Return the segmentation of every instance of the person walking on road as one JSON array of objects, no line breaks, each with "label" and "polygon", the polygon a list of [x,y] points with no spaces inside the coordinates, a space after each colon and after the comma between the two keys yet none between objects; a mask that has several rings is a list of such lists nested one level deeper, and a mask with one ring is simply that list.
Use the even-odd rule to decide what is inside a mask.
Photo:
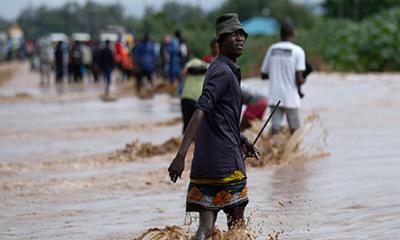
[{"label": "person walking on road", "polygon": [[301,47],[291,42],[295,35],[294,29],[291,25],[286,24],[282,25],[280,35],[281,41],[272,45],[267,51],[261,67],[261,79],[269,79],[269,102],[270,106],[275,106],[280,99],[281,101],[281,105],[272,117],[272,123],[271,130],[272,134],[278,133],[282,127],[283,116],[286,115],[289,127],[292,133],[300,127],[299,109],[300,105],[300,97],[298,91],[298,86],[301,86],[304,82],[303,72],[306,70],[305,61],[305,52]]},{"label": "person walking on road", "polygon": [[55,57],[55,82],[58,83],[62,83],[64,75],[64,59],[63,42],[61,41],[60,40],[57,44],[56,49],[54,53]]},{"label": "person walking on road", "polygon": [[69,55],[70,58],[73,75],[74,82],[82,82],[83,78],[82,71],[82,63],[83,65],[82,59],[83,57],[82,52],[81,45],[79,41],[74,41],[74,42]]},{"label": "person walking on road", "polygon": [[143,79],[145,76],[150,84],[153,84],[154,73],[156,68],[156,53],[154,43],[151,41],[148,33],[144,33],[142,40],[138,43],[134,50],[134,58],[138,66],[137,81],[136,88],[139,93],[141,89],[143,84]]},{"label": "person walking on road", "polygon": [[108,39],[105,43],[105,47],[101,50],[100,55],[100,67],[104,77],[105,81],[105,96],[108,96],[110,91],[110,87],[112,78],[112,73],[114,66],[114,58],[112,50],[110,48],[110,42]]},{"label": "person walking on road", "polygon": [[93,77],[95,83],[96,81],[96,84],[99,80],[100,70],[100,55],[101,51],[99,42],[97,41],[95,41],[93,46],[92,47],[92,61],[91,70]]},{"label": "person walking on road", "polygon": [[190,178],[186,201],[186,212],[199,212],[199,226],[193,239],[200,240],[207,239],[211,237],[219,210],[223,210],[227,216],[228,228],[245,227],[244,211],[248,201],[246,182],[246,172],[243,153],[247,156],[254,156],[258,158],[259,154],[253,144],[240,134],[239,124],[242,105],[240,84],[241,80],[240,68],[236,63],[237,58],[241,55],[247,38],[247,34],[239,20],[237,14],[225,14],[218,17],[216,21],[216,34],[220,49],[220,53],[208,68],[205,78],[202,93],[198,100],[194,114],[184,134],[183,139],[177,154],[168,168],[171,181],[176,182],[181,176],[185,166],[185,158],[190,144],[195,137],[195,149],[191,167]]},{"label": "person walking on road", "polygon": [[53,60],[54,54],[50,43],[45,41],[41,41],[39,45],[39,49],[40,76],[41,81],[40,79],[41,84],[48,84],[50,83],[51,65]]},{"label": "person walking on road", "polygon": [[180,47],[179,42],[177,38],[172,38],[172,39],[168,46],[169,56],[169,65],[168,63],[169,69],[168,73],[169,79],[171,84],[175,84],[177,81],[179,84],[180,79],[181,69],[181,60]]}]

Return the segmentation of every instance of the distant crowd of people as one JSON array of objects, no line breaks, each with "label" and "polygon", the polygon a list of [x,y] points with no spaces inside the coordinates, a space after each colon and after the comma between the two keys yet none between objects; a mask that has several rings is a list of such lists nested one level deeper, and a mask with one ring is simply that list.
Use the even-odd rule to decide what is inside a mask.
[{"label": "distant crowd of people", "polygon": [[105,93],[109,93],[109,87],[111,83],[114,70],[118,73],[116,75],[120,80],[125,80],[134,77],[136,80],[136,87],[139,92],[142,88],[146,79],[149,84],[152,84],[156,74],[172,84],[176,84],[181,83],[181,76],[182,70],[185,64],[189,59],[189,49],[179,30],[177,30],[173,36],[167,34],[160,43],[153,42],[147,32],[135,41],[122,41],[122,39],[115,41],[106,40],[104,41],[81,41],[75,40],[69,44],[64,41],[58,41],[54,43],[46,40],[40,40],[35,43],[32,48],[32,53],[28,56],[31,60],[31,68],[40,72],[42,82],[49,82],[52,71],[54,71],[55,83],[62,83],[66,77],[68,82],[75,83],[82,82],[85,77],[97,83],[101,78],[106,84]]}]

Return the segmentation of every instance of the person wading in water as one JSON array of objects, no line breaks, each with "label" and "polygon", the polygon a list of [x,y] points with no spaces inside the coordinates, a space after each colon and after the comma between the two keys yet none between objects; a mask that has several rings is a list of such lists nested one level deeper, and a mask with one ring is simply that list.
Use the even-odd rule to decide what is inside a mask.
[{"label": "person wading in water", "polygon": [[186,212],[199,212],[199,226],[195,235],[195,240],[202,240],[211,237],[218,212],[222,209],[227,216],[228,228],[238,227],[245,228],[244,211],[248,201],[246,182],[246,172],[243,153],[248,157],[254,157],[259,158],[259,152],[249,140],[240,134],[239,126],[242,103],[240,83],[241,79],[240,69],[235,60],[241,55],[247,38],[247,34],[239,20],[237,14],[230,13],[219,16],[216,21],[216,36],[220,50],[220,54],[210,65],[206,73],[202,93],[196,104],[196,109],[186,130],[180,147],[168,170],[171,181],[176,182],[181,177],[185,164],[185,158],[190,144],[195,138],[195,146],[186,201]]},{"label": "person wading in water", "polygon": [[261,67],[261,79],[269,79],[269,95],[268,93],[270,108],[272,109],[274,105],[276,105],[279,100],[282,100],[282,104],[277,110],[271,120],[272,122],[271,130],[272,134],[276,134],[282,130],[282,123],[284,115],[286,115],[288,124],[291,132],[294,133],[301,126],[299,114],[300,102],[302,93],[300,87],[305,82],[304,77],[304,72],[306,69],[305,52],[301,47],[291,42],[295,35],[293,26],[287,24],[281,25],[281,41],[272,45],[267,51]]}]

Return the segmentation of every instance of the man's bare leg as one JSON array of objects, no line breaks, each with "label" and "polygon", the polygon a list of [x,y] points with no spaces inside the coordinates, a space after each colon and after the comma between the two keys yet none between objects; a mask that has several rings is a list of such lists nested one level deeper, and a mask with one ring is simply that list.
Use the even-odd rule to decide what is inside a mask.
[{"label": "man's bare leg", "polygon": [[203,212],[199,212],[200,217],[199,218],[199,226],[196,232],[194,240],[204,240],[209,239],[212,235],[214,228],[215,223],[217,216],[218,213],[213,211],[201,211]]},{"label": "man's bare leg", "polygon": [[238,206],[229,209],[225,211],[227,218],[228,227],[229,229],[237,227],[238,228],[245,228],[244,214],[245,206]]}]

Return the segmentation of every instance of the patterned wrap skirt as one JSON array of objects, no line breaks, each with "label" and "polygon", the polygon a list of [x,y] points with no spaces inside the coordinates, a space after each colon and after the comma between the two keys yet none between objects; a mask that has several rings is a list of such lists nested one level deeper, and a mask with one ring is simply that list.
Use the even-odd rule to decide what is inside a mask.
[{"label": "patterned wrap skirt", "polygon": [[247,188],[246,183],[246,178],[241,180],[237,180],[226,183],[215,183],[201,184],[190,182],[188,189],[187,197],[186,202],[186,212],[199,212],[205,210],[217,211],[221,210],[225,210],[233,207],[240,206],[246,206],[248,202]]}]

